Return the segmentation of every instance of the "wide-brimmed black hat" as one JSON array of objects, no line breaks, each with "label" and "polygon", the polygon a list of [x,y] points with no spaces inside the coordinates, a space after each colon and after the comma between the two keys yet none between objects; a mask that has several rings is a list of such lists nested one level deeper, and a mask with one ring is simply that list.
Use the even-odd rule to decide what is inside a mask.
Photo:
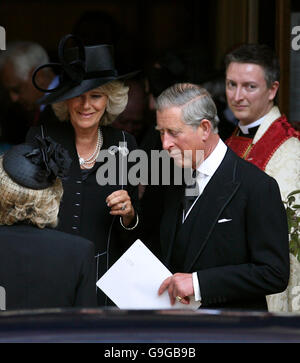
[{"label": "wide-brimmed black hat", "polygon": [[57,177],[64,177],[68,175],[69,169],[72,162],[67,151],[59,144],[55,142],[49,137],[36,136],[36,144],[29,144],[25,143],[13,146],[4,154],[3,161],[3,169],[15,183],[30,189],[39,190],[45,189],[53,185]]},{"label": "wide-brimmed black hat", "polygon": [[[58,53],[59,63],[49,63],[38,67],[33,73],[32,80],[35,87],[39,90],[48,94],[38,100],[38,104],[50,104],[66,100],[81,95],[81,94],[110,82],[117,80],[124,80],[130,78],[140,72],[138,71],[128,73],[124,75],[119,75],[114,63],[113,46],[104,44],[92,46],[84,46],[81,40],[75,36],[70,34],[63,37],[59,42]],[[59,85],[53,89],[43,89],[37,83],[36,77],[39,71],[47,67],[58,69],[59,79]],[[77,47],[66,49],[66,44],[70,38],[77,42]]]}]

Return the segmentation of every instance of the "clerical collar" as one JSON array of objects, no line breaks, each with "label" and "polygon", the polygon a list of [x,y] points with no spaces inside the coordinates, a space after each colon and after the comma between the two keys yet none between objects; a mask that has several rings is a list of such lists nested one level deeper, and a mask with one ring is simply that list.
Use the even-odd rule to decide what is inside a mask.
[{"label": "clerical collar", "polygon": [[238,126],[244,135],[246,135],[252,133],[250,129],[256,128],[256,129],[260,126],[264,119],[265,119],[266,115],[256,121],[253,122],[247,125],[241,125],[240,121],[238,124]]}]

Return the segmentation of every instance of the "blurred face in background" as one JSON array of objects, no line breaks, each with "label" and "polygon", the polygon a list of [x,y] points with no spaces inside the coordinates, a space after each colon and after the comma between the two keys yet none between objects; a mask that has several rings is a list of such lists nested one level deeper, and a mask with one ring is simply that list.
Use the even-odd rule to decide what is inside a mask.
[{"label": "blurred face in background", "polygon": [[[33,86],[32,77],[33,69],[31,73],[30,71],[25,81],[16,74],[14,66],[11,62],[7,61],[4,65],[1,71],[1,81],[3,85],[8,92],[12,102],[16,102],[20,104],[28,111],[32,111],[38,108],[38,106],[36,103],[37,99],[41,97],[41,93]],[[38,83],[43,86],[43,81],[41,78]],[[43,78],[43,75],[39,76]]]}]

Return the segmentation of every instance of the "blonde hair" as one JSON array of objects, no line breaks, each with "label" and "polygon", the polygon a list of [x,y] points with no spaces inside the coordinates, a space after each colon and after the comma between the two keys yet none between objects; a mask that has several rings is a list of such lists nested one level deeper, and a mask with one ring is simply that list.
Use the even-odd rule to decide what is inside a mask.
[{"label": "blonde hair", "polygon": [[[105,112],[101,120],[101,125],[108,125],[112,123],[117,117],[120,114],[125,110],[128,100],[128,95],[129,87],[125,86],[122,82],[118,81],[112,81],[95,89],[99,90],[108,97],[108,99]],[[54,112],[60,121],[65,121],[69,119],[69,115],[68,108],[65,101],[61,101],[52,105]]]},{"label": "blonde hair", "polygon": [[33,224],[40,228],[43,228],[48,226],[53,228],[57,226],[60,202],[63,192],[61,180],[57,178],[53,186],[40,190],[35,190],[24,187],[14,182],[5,171],[3,168],[3,156],[0,156],[0,163],[0,225],[12,225],[19,222],[25,222]]}]

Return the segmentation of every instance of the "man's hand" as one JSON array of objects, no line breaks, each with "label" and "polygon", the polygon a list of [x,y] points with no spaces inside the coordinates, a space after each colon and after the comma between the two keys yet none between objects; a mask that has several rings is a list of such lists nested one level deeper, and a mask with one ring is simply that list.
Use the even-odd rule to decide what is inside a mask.
[{"label": "man's hand", "polygon": [[181,298],[180,302],[184,304],[189,304],[190,301],[188,297],[194,295],[194,291],[193,284],[192,274],[181,273],[177,273],[164,280],[159,289],[158,294],[161,295],[164,291],[168,289],[168,293],[170,298],[171,305],[174,305],[177,297]]}]

